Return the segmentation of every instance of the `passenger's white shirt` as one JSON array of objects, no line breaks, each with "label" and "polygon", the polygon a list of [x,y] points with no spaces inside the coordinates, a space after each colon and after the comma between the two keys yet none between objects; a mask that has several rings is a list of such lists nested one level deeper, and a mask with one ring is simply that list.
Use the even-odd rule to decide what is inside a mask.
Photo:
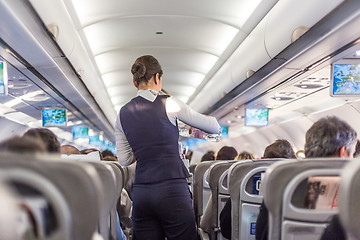
[{"label": "passenger's white shirt", "polygon": [[[214,117],[204,115],[197,112],[192,109],[184,103],[172,97],[168,97],[166,101],[166,112],[169,120],[175,127],[177,119],[178,119],[187,124],[211,134],[216,134],[221,133],[221,128],[217,121]],[[115,131],[116,145],[118,160],[122,166],[126,166],[130,165],[133,161],[133,152],[127,140],[122,128],[120,118],[120,112],[116,120]],[[158,94],[163,94],[162,92],[158,92],[151,89],[147,89],[145,90],[139,90],[136,96],[140,96],[149,101],[154,102]]]}]

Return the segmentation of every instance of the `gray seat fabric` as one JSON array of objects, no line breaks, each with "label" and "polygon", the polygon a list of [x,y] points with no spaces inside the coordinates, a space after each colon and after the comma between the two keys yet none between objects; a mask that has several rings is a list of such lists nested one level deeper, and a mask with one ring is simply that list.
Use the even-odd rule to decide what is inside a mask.
[{"label": "gray seat fabric", "polygon": [[203,213],[203,209],[206,205],[204,207],[203,198],[203,187],[204,175],[207,170],[210,166],[216,162],[217,161],[210,161],[208,162],[203,162],[197,165],[195,169],[193,179],[194,179],[193,186],[193,187],[194,209],[196,218],[196,221],[199,226],[200,223],[200,219]]},{"label": "gray seat fabric", "polygon": [[[228,170],[235,161],[225,161],[217,161],[209,167],[209,183],[211,190],[211,198],[208,204],[207,208],[211,206],[210,219],[205,221],[210,224],[210,231],[209,233],[210,239],[220,239],[222,236],[219,231],[219,217],[221,210],[219,206],[224,205],[229,196],[224,195],[220,196],[219,191],[221,188],[220,178],[223,176],[224,172]],[[203,217],[205,218],[209,217],[204,215]],[[207,212],[210,209],[206,209]]]},{"label": "gray seat fabric", "polygon": [[307,209],[296,207],[294,203],[295,198],[302,198],[305,202],[306,191],[299,191],[304,193],[299,194],[297,189],[305,183],[310,176],[338,176],[342,168],[349,160],[343,159],[306,159],[304,160],[289,160],[276,163],[269,167],[265,174],[265,178],[263,182],[264,192],[264,201],[269,211],[269,239],[304,239],[308,240],[313,239],[319,239],[323,231],[330,219],[337,211],[333,209],[329,210],[323,210]]},{"label": "gray seat fabric", "polygon": [[99,223],[99,232],[105,240],[110,239],[110,232],[111,214],[114,209],[116,209],[116,205],[118,201],[117,196],[118,195],[115,180],[115,174],[113,168],[109,165],[99,161],[89,161],[86,160],[82,161],[93,166],[98,174],[100,179],[101,185],[101,189],[99,193],[98,192],[100,199],[101,203]]},{"label": "gray seat fabric", "polygon": [[360,178],[360,163],[359,159],[355,159],[350,161],[342,171],[341,176],[341,180],[339,194],[339,213],[343,228],[345,229],[348,240],[360,239],[360,190],[359,186]]},{"label": "gray seat fabric", "polygon": [[104,162],[104,163],[109,165],[113,170],[114,175],[114,179],[116,187],[115,196],[115,201],[113,206],[111,210],[110,217],[110,232],[113,239],[116,239],[116,235],[117,219],[116,214],[118,201],[119,203],[121,200],[121,193],[123,186],[123,176],[122,172],[118,166],[117,167],[116,162]]},{"label": "gray seat fabric", "polygon": [[99,177],[94,168],[87,164],[81,164],[76,162],[64,161],[53,157],[49,157],[50,161],[43,161],[47,159],[46,155],[40,159],[34,156],[19,155],[3,153],[0,153],[0,158],[1,178],[13,183],[19,182],[34,189],[42,193],[50,203],[54,209],[56,220],[56,228],[53,234],[44,239],[73,240],[88,240],[92,238],[93,233],[97,231],[97,225],[99,217],[99,209],[100,203],[98,197],[98,187],[95,182]]},{"label": "gray seat fabric", "polygon": [[251,222],[255,221],[263,198],[262,196],[253,194],[253,189],[252,177],[263,172],[272,164],[283,159],[264,159],[262,160],[253,160],[239,161],[231,166],[228,172],[228,183],[232,206],[231,213],[232,221],[231,219],[232,231],[232,239],[236,240],[243,239],[248,239],[252,238],[249,227]]}]

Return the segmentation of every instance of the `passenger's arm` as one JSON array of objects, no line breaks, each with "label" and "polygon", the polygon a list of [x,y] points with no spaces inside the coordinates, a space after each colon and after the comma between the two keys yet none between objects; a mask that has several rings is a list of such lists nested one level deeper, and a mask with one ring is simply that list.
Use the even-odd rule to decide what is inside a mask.
[{"label": "passenger's arm", "polygon": [[130,165],[133,161],[133,152],[131,147],[127,140],[122,128],[120,120],[120,115],[119,115],[116,122],[115,129],[116,149],[117,153],[118,161],[122,166],[126,166]]},{"label": "passenger's arm", "polygon": [[189,125],[202,130],[208,133],[212,134],[216,134],[221,133],[221,128],[217,121],[215,117],[209,116],[204,115],[197,112],[184,103],[172,97],[167,98],[166,106],[167,114],[170,120],[174,125],[175,118],[177,118],[183,122]]}]

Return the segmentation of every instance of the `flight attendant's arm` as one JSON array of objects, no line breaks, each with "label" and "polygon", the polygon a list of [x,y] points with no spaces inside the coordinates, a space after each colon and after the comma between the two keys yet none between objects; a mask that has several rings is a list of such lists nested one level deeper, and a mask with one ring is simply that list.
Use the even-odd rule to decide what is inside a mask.
[{"label": "flight attendant's arm", "polygon": [[166,104],[166,108],[169,119],[176,126],[176,118],[177,118],[187,124],[211,134],[216,134],[221,133],[221,128],[217,121],[215,117],[209,116],[204,115],[197,112],[184,103],[172,97],[168,97]]},{"label": "flight attendant's arm", "polygon": [[120,113],[116,120],[115,131],[116,146],[118,161],[122,166],[126,166],[130,165],[133,161],[133,152],[131,147],[127,140],[122,128],[120,120]]}]

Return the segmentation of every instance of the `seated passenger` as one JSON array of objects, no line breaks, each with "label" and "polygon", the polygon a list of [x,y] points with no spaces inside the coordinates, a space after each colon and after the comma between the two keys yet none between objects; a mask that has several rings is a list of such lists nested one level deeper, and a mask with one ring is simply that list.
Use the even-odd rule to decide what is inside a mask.
[{"label": "seated passenger", "polygon": [[[212,195],[210,195],[210,197],[205,209],[203,216],[201,218],[200,225],[201,229],[208,233],[210,233],[211,229],[212,209]],[[238,153],[234,147],[227,146],[223,146],[218,152],[216,158],[216,160],[234,160]]]},{"label": "seated passenger", "polygon": [[216,160],[234,160],[235,158],[238,154],[235,148],[230,146],[223,146],[218,152],[216,156]]},{"label": "seated passenger", "polygon": [[[266,147],[263,158],[265,159],[270,158],[287,158],[292,159],[296,158],[295,153],[290,143],[286,140],[276,140],[275,142],[267,147]],[[261,239],[267,239],[268,233],[268,210],[265,205],[263,201],[260,207],[260,211],[257,219],[255,235],[256,235],[256,240]]]},{"label": "seated passenger", "polygon": [[48,153],[60,153],[60,144],[56,136],[53,132],[46,128],[31,128],[33,129],[29,129],[26,133],[25,131],[24,136],[36,138],[42,140],[45,145]]},{"label": "seated passenger", "polygon": [[38,139],[34,139],[29,137],[23,137],[15,136],[0,143],[0,151],[4,151],[18,153],[22,154],[29,153],[33,154],[36,153],[45,153],[47,152],[46,147],[42,141]]},{"label": "seated passenger", "polygon": [[201,162],[210,161],[216,160],[215,159],[215,155],[214,151],[209,151],[203,155],[201,159]]},{"label": "seated passenger", "polygon": [[246,151],[244,151],[240,153],[236,158],[236,160],[244,160],[251,159],[255,159],[255,157],[253,156],[254,155]]},{"label": "seated passenger", "polygon": [[62,145],[60,149],[61,154],[68,155],[76,154],[80,154],[80,151],[75,147],[71,145]]},{"label": "seated passenger", "polygon": [[[354,129],[345,122],[336,117],[330,117],[322,118],[313,124],[306,133],[305,142],[305,154],[306,158],[331,157],[345,157],[347,158],[352,157],[355,151],[356,139],[357,135]],[[259,214],[258,219],[256,226],[256,240],[263,239],[268,239],[268,213],[265,205],[263,204]],[[323,240],[340,239],[346,239],[345,235],[342,231],[342,229],[339,225],[338,218],[334,218],[324,233],[321,239]],[[333,234],[336,230],[337,234]],[[261,213],[263,216],[259,217]]]},{"label": "seated passenger", "polygon": [[[265,152],[264,150],[263,158],[267,159],[270,158],[295,158],[295,154],[293,149],[290,143],[286,140],[280,139],[282,140],[277,140],[273,143],[266,147]],[[231,223],[231,199],[229,198],[226,203],[220,215],[220,227],[222,235],[226,238],[231,239],[231,230],[232,232]],[[263,221],[267,219],[268,212],[263,202],[260,208],[261,216],[260,218],[260,213],[256,226],[256,230],[258,231],[258,224],[260,229],[264,228],[264,225],[268,223]],[[249,157],[253,157],[250,154]]]},{"label": "seated passenger", "polygon": [[117,159],[115,155],[109,150],[105,150],[101,152],[101,157],[102,159],[108,156],[112,157],[116,159]]}]

